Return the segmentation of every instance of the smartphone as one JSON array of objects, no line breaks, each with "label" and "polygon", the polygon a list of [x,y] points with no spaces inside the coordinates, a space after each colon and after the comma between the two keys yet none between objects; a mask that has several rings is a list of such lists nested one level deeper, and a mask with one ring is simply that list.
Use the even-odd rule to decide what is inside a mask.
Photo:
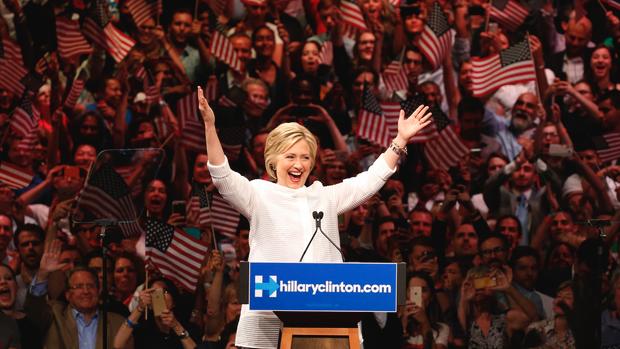
[{"label": "smartphone", "polygon": [[573,149],[563,144],[550,144],[549,149],[549,154],[550,156],[561,157],[568,157],[572,156],[573,152]]},{"label": "smartphone", "polygon": [[488,28],[490,33],[492,33],[496,34],[498,31],[498,24],[493,22],[490,22]]},{"label": "smartphone", "polygon": [[184,216],[186,215],[186,202],[182,200],[176,200],[172,202],[172,213],[176,213],[181,215]]},{"label": "smartphone", "polygon": [[80,168],[75,166],[65,166],[64,169],[64,177],[66,178],[79,179],[80,177]]},{"label": "smartphone", "polygon": [[153,312],[155,316],[160,316],[163,312],[167,310],[167,309],[164,297],[164,290],[160,288],[157,288],[153,290],[152,297],[152,302]]},{"label": "smartphone", "polygon": [[409,296],[410,296],[409,302],[419,307],[423,306],[422,305],[422,288],[419,286],[413,286],[411,287],[410,288],[410,292]]},{"label": "smartphone", "polygon": [[497,282],[495,278],[488,276],[483,276],[485,277],[476,278],[472,281],[474,281],[474,288],[477,289],[483,289],[496,286]]}]

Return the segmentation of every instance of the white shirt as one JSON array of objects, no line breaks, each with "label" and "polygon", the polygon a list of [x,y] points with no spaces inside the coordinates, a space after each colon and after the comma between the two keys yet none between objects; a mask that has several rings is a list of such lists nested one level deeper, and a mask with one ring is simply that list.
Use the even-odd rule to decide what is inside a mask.
[{"label": "white shirt", "polygon": [[[389,169],[382,154],[369,169],[336,185],[326,186],[317,181],[308,187],[293,189],[260,179],[250,181],[246,178],[231,170],[227,160],[223,164],[216,166],[208,164],[213,181],[222,197],[250,221],[249,243],[250,247],[249,262],[297,262],[314,231],[313,211],[323,211],[325,215],[322,222],[324,232],[339,245],[338,215],[361,204],[380,189],[396,169]],[[271,312],[251,311],[243,304],[236,339],[236,346],[258,348],[277,348],[281,321]],[[318,236],[313,241],[304,258],[304,262],[341,262],[342,258],[339,251],[325,239]]]}]

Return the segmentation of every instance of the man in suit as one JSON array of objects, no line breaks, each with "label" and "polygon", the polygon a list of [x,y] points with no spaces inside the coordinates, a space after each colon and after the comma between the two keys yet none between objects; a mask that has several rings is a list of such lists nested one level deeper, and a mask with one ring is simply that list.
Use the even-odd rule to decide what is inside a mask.
[{"label": "man in suit", "polygon": [[584,73],[589,65],[590,57],[592,53],[592,49],[588,47],[592,33],[592,22],[585,16],[577,20],[573,19],[569,19],[565,35],[565,50],[559,52],[552,56],[549,67],[555,74],[558,78],[568,81],[573,84],[583,79]]},{"label": "man in suit", "polygon": [[[103,349],[103,325],[101,312],[98,308],[99,302],[99,281],[96,273],[89,268],[77,267],[69,271],[65,294],[68,304],[57,301],[46,301],[47,285],[47,278],[51,272],[61,269],[63,265],[59,262],[60,248],[59,244],[52,243],[50,248],[43,255],[38,273],[32,283],[31,288],[26,300],[25,309],[27,316],[40,328],[48,330],[45,339],[45,348],[64,349]],[[113,338],[120,327],[126,321],[116,313],[108,313],[108,330],[107,335],[109,344],[113,343]],[[133,340],[125,348],[133,348]]]},{"label": "man in suit", "polygon": [[[522,229],[522,236],[519,245],[528,245],[531,236],[549,210],[545,200],[546,186],[538,187],[536,184],[537,172],[540,172],[543,177],[551,181],[556,180],[556,176],[550,175],[548,166],[539,160],[536,165],[529,161],[530,156],[526,156],[523,150],[513,161],[489,178],[485,184],[483,196],[487,206],[491,209],[489,213],[496,217],[504,215],[514,215],[519,219]],[[508,180],[508,186],[503,185]],[[560,184],[550,183],[555,186]],[[531,153],[530,148],[526,152]]]}]

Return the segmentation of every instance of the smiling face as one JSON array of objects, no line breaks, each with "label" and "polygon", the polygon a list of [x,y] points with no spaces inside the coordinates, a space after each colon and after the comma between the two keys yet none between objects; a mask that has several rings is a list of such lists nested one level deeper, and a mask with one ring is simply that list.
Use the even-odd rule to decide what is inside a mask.
[{"label": "smiling face", "polygon": [[609,49],[605,47],[600,47],[593,52],[591,57],[590,64],[594,77],[598,80],[608,78],[609,76],[612,64],[612,58]]},{"label": "smiling face", "polygon": [[8,310],[12,309],[15,302],[16,297],[17,285],[13,273],[9,270],[7,266],[0,265],[0,310]]},{"label": "smiling face", "polygon": [[302,50],[301,59],[301,64],[302,70],[306,73],[310,73],[310,74],[314,73],[318,70],[319,64],[319,54],[320,50],[318,44],[314,42],[306,42]]},{"label": "smiling face", "polygon": [[312,160],[308,143],[304,140],[300,140],[282,154],[279,155],[275,166],[276,167],[277,183],[286,187],[294,189],[301,188],[305,183],[309,175],[312,168]]},{"label": "smiling face", "polygon": [[359,58],[364,61],[371,61],[373,57],[374,47],[375,49],[375,35],[371,32],[364,32],[359,36],[358,45]]},{"label": "smiling face", "polygon": [[163,182],[159,180],[153,180],[148,186],[146,191],[145,198],[145,204],[146,208],[150,213],[158,215],[162,214],[165,207],[166,206],[167,194],[166,188]]}]

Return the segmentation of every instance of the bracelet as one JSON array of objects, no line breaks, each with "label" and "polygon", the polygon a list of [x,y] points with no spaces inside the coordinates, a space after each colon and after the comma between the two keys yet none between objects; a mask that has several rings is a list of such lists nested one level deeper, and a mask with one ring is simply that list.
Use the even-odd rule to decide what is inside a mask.
[{"label": "bracelet", "polygon": [[129,328],[134,329],[137,325],[137,324],[133,322],[128,318],[127,317],[125,323]]},{"label": "bracelet", "polygon": [[177,337],[180,339],[185,339],[189,337],[189,333],[184,329],[181,333],[177,334]]},{"label": "bracelet", "polygon": [[399,147],[394,140],[391,144],[389,147],[389,149],[390,149],[400,157],[404,155],[404,156],[408,155],[408,151],[407,150],[406,145],[403,147]]}]

